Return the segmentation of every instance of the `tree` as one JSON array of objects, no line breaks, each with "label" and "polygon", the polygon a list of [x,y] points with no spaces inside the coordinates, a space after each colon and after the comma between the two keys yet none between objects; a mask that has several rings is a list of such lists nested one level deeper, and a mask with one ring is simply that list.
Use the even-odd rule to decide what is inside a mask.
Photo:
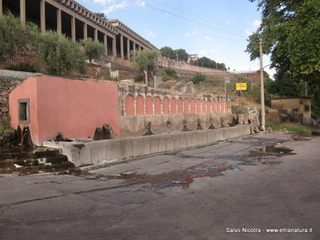
[{"label": "tree", "polygon": [[97,41],[92,41],[91,37],[90,39],[89,37],[88,39],[82,41],[84,48],[85,52],[85,56],[86,56],[90,63],[92,63],[92,60],[100,60],[104,55],[104,45]]},{"label": "tree", "polygon": [[179,61],[182,61],[187,62],[189,58],[189,54],[185,51],[187,50],[181,49],[178,49],[174,50],[174,53],[176,57]]},{"label": "tree", "polygon": [[159,52],[146,49],[142,50],[144,51],[135,51],[133,54],[133,61],[136,67],[139,71],[144,71],[145,73],[145,83],[148,85],[156,67],[157,66],[156,62],[158,55],[159,57]]},{"label": "tree", "polygon": [[272,66],[276,68],[278,74],[278,78],[284,77],[290,73],[292,81],[299,81],[304,79],[312,84],[314,77],[320,77],[320,30],[320,2],[317,0],[310,0],[306,1],[298,0],[278,0],[272,1],[262,0],[249,0],[253,2],[258,1],[258,8],[262,8],[262,23],[256,33],[252,34],[249,38],[249,43],[246,51],[251,54],[251,59],[256,59],[259,55],[259,50],[258,45],[259,37],[262,36],[264,41],[264,50],[266,54],[271,54]]},{"label": "tree", "polygon": [[194,77],[193,75],[192,81],[193,83],[198,85],[199,84],[201,83],[199,82],[205,81],[206,77],[203,75],[199,73],[197,73]]},{"label": "tree", "polygon": [[38,33],[34,25],[29,24],[26,26],[22,26],[20,20],[16,18],[11,14],[7,14],[9,15],[4,15],[0,17],[0,60],[2,60],[18,51],[22,52],[34,50]]},{"label": "tree", "polygon": [[178,77],[176,71],[173,69],[166,69],[163,76],[163,81],[174,80],[174,79],[178,79]]},{"label": "tree", "polygon": [[[256,59],[259,55],[258,39],[262,35],[264,42],[264,52],[271,55],[272,67],[276,68],[276,82],[279,81],[278,85],[287,88],[289,84],[293,88],[300,85],[301,81],[305,81],[308,85],[310,96],[315,99],[316,91],[320,85],[320,1],[316,0],[249,0],[258,3],[258,9],[262,9],[262,22],[258,30],[249,37],[249,43],[246,51],[251,54],[251,59]],[[284,89],[279,89],[279,93],[285,92]]]},{"label": "tree", "polygon": [[42,33],[39,38],[38,49],[39,54],[41,58],[41,62],[43,63],[45,67],[47,72],[51,74],[62,75],[69,75],[76,71],[77,72],[83,72],[85,64],[83,51],[80,49],[80,45],[70,40],[63,35],[56,33],[57,32],[47,31],[49,32]]},{"label": "tree", "polygon": [[175,53],[173,49],[170,47],[164,46],[166,47],[162,47],[160,50],[161,56],[166,57],[172,59],[176,59]]},{"label": "tree", "polygon": [[207,68],[211,68],[221,70],[226,70],[226,67],[224,63],[217,63],[216,61],[209,59],[211,58],[206,57],[202,57],[197,60],[191,63],[191,64]]}]

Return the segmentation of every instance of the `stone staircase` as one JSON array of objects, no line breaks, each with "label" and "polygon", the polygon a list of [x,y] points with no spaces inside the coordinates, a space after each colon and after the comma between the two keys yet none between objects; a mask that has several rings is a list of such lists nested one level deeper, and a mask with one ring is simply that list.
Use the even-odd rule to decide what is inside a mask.
[{"label": "stone staircase", "polygon": [[37,147],[30,151],[26,151],[20,146],[12,146],[8,147],[0,146],[0,174],[5,174],[16,173],[19,175],[25,175],[41,173],[49,172],[57,174],[67,174],[75,171],[75,165],[68,161],[67,156],[61,154],[58,149],[53,149],[41,147]]}]

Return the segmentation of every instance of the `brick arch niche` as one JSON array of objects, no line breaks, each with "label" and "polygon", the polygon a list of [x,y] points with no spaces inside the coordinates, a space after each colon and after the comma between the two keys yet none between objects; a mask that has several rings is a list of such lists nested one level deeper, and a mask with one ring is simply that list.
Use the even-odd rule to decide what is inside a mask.
[{"label": "brick arch niche", "polygon": [[190,101],[190,110],[191,114],[195,114],[195,100],[193,97]]},{"label": "brick arch niche", "polygon": [[160,97],[154,97],[154,111],[155,115],[161,115],[161,101]]},{"label": "brick arch niche", "polygon": [[181,98],[179,98],[178,103],[178,112],[179,114],[183,114],[183,99]]},{"label": "brick arch niche", "polygon": [[169,107],[170,101],[168,97],[165,97],[163,100],[163,114],[167,114],[165,115],[169,114]]},{"label": "brick arch niche", "polygon": [[143,96],[139,95],[138,97],[137,95],[136,104],[136,111],[137,115],[144,115],[144,100]]},{"label": "brick arch niche", "polygon": [[134,114],[134,97],[131,95],[127,95],[125,99],[125,112],[127,116],[134,116],[135,112]]},{"label": "brick arch niche", "polygon": [[171,114],[177,114],[177,102],[175,98],[172,98],[170,102],[171,106]]},{"label": "brick arch niche", "polygon": [[146,115],[153,115],[153,101],[151,96],[147,96],[146,99]]},{"label": "brick arch niche", "polygon": [[197,99],[196,101],[197,113],[201,113],[201,100]]},{"label": "brick arch niche", "polygon": [[184,111],[185,115],[187,113],[189,113],[189,100],[190,99],[186,98],[184,100]]}]

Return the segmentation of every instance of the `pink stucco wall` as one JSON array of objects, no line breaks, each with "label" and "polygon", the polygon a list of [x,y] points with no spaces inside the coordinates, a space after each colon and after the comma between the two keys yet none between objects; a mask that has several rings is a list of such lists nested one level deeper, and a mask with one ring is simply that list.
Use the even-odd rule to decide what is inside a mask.
[{"label": "pink stucco wall", "polygon": [[57,132],[62,132],[66,137],[75,138],[87,138],[93,135],[95,128],[107,123],[111,125],[116,135],[120,135],[120,124],[118,108],[118,89],[116,83],[79,80],[72,80],[64,78],[45,76],[28,79],[10,93],[9,98],[9,108],[12,127],[16,127],[18,123],[18,107],[17,100],[23,98],[30,98],[30,125],[33,141],[38,144],[47,139],[52,139]]},{"label": "pink stucco wall", "polygon": [[39,128],[37,119],[38,119],[37,113],[38,113],[37,89],[37,79],[35,78],[29,78],[28,81],[25,81],[9,94],[9,112],[11,119],[11,127],[16,129],[19,124],[18,113],[19,108],[18,105],[18,100],[21,99],[29,99],[30,103],[30,114],[29,116],[30,120],[30,124],[20,124],[21,127],[28,126],[30,127],[31,132],[33,135],[35,141],[39,143]]}]

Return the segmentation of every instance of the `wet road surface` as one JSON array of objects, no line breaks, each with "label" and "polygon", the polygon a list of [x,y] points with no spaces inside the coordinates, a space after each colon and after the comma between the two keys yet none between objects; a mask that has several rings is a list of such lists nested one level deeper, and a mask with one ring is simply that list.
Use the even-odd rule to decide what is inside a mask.
[{"label": "wet road surface", "polygon": [[[232,140],[201,148],[146,157],[77,175],[56,175],[48,173],[26,176],[17,176],[17,174],[0,174],[0,239],[159,239],[297,239],[320,239],[320,137],[307,138],[284,134],[262,134]],[[274,231],[296,231],[289,233],[267,233],[270,229]]]}]

